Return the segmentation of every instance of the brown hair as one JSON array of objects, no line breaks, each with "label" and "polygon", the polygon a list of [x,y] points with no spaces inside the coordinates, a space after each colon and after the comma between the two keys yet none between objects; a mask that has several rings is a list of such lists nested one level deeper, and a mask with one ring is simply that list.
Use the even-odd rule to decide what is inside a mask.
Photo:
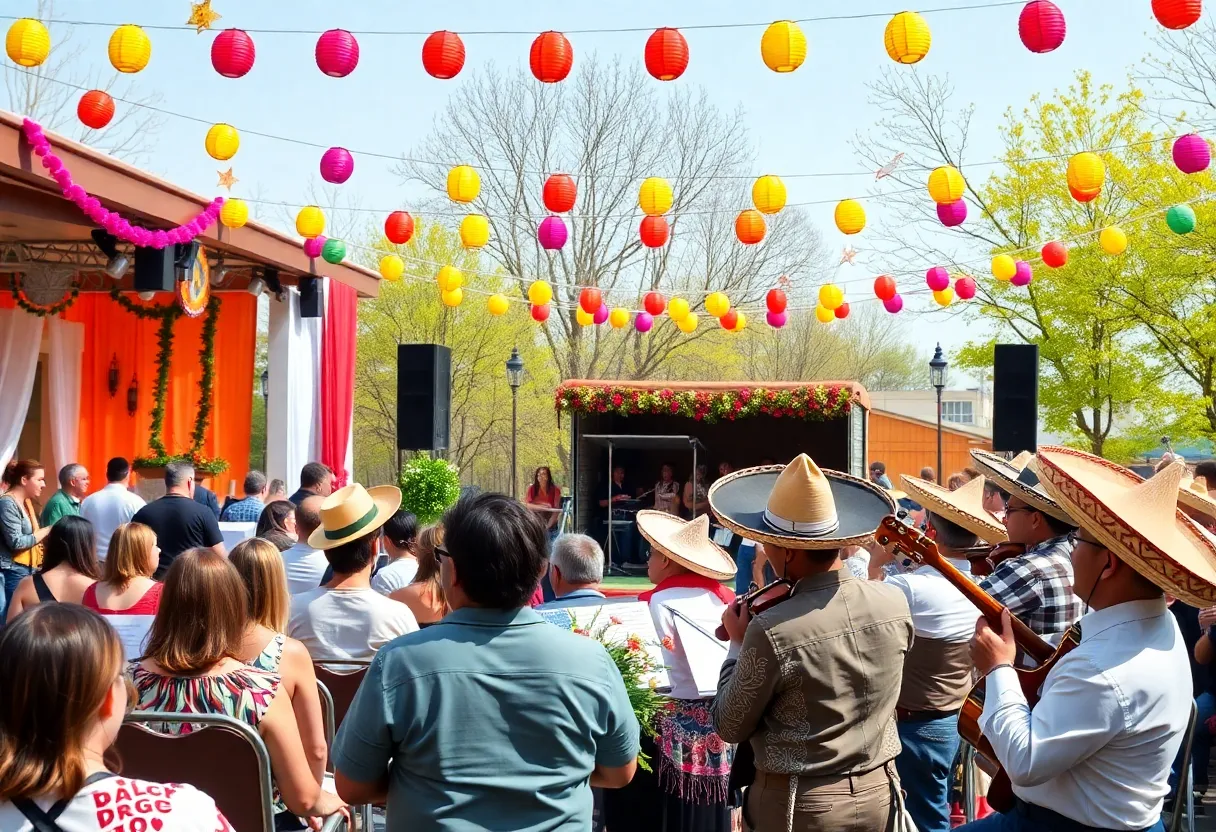
[{"label": "brown hair", "polygon": [[242,541],[235,546],[228,557],[243,580],[248,596],[248,613],[251,620],[277,633],[285,632],[290,612],[290,596],[282,558],[276,546],[265,539],[251,538]]},{"label": "brown hair", "polygon": [[140,523],[128,523],[119,526],[111,537],[106,558],[103,565],[103,581],[121,593],[135,577],[152,577],[158,564],[153,563],[151,571],[148,570],[149,554],[157,539],[154,531],[149,527]]},{"label": "brown hair", "polygon": [[177,557],[167,573],[159,607],[150,631],[144,657],[156,663],[169,674],[188,676],[199,675],[225,658],[239,658],[249,614],[245,585],[235,567],[226,557],[210,549],[196,548],[188,550]]},{"label": "brown hair", "polygon": [[960,473],[955,473],[950,476],[947,482],[947,488],[951,491],[956,490],[966,484],[968,480],[964,474]]},{"label": "brown hair", "polygon": [[83,517],[75,515],[67,515],[62,517],[52,526],[44,544],[44,555],[40,568],[40,572],[46,572],[61,565],[66,565],[77,573],[95,580],[99,580],[101,571],[96,557],[94,528],[92,523]]},{"label": "brown hair", "polygon": [[84,743],[109,690],[124,668],[122,645],[114,631],[98,614],[75,604],[41,604],[21,614],[0,633],[0,666],[6,668],[0,686],[0,801],[47,795],[70,798],[80,790],[85,779]]},{"label": "brown hair", "polygon": [[411,584],[427,584],[432,597],[440,604],[445,614],[450,611],[440,578],[440,565],[434,548],[443,544],[444,532],[442,525],[435,524],[424,528],[418,535],[414,552],[419,566]]},{"label": "brown hair", "polygon": [[44,470],[44,466],[39,462],[33,459],[19,460],[13,459],[5,467],[2,479],[3,483],[11,487],[19,486],[23,478],[32,477],[38,470]]}]

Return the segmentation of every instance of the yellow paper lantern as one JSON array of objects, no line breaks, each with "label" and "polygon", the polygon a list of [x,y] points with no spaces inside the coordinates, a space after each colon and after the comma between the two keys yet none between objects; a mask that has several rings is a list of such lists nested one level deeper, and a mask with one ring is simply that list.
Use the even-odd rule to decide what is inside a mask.
[{"label": "yellow paper lantern", "polygon": [[584,327],[594,325],[594,315],[585,312],[580,306],[576,310],[576,320],[579,325]]},{"label": "yellow paper lantern", "polygon": [[934,299],[940,306],[945,307],[949,306],[954,301],[954,289],[948,285],[945,289],[934,291],[933,294]]},{"label": "yellow paper lantern", "polygon": [[683,333],[690,333],[696,330],[698,323],[698,316],[694,313],[690,312],[677,321],[677,326]]},{"label": "yellow paper lantern", "polygon": [[669,317],[674,321],[678,322],[690,315],[690,306],[687,300],[675,296],[668,304],[667,312]]},{"label": "yellow paper lantern", "polygon": [[325,229],[325,217],[319,206],[311,205],[301,209],[296,218],[296,230],[301,237],[312,238],[321,236]]},{"label": "yellow paper lantern", "polygon": [[817,305],[815,313],[818,320],[822,323],[830,323],[836,319],[834,311],[821,305]]},{"label": "yellow paper lantern", "polygon": [[487,303],[488,310],[492,316],[500,316],[506,313],[509,308],[509,301],[503,294],[493,294],[488,298]]},{"label": "yellow paper lantern", "polygon": [[1118,255],[1123,253],[1126,249],[1128,245],[1128,240],[1126,234],[1117,226],[1110,226],[1101,230],[1099,237],[1099,243],[1104,252],[1111,255]]},{"label": "yellow paper lantern", "polygon": [[928,190],[931,197],[938,205],[951,205],[962,198],[965,190],[965,179],[959,171],[952,166],[942,166],[931,172],[928,182]]},{"label": "yellow paper lantern", "polygon": [[476,170],[467,165],[459,165],[450,170],[447,179],[446,187],[449,198],[453,201],[461,203],[470,203],[478,197],[480,190],[480,177]]},{"label": "yellow paper lantern", "polygon": [[737,320],[736,325],[733,331],[736,332],[741,332],[746,328],[747,320],[745,313],[741,311],[737,311]]},{"label": "yellow paper lantern", "polygon": [[454,308],[460,305],[463,299],[463,292],[461,288],[456,288],[451,290],[441,291],[441,300],[445,306]]},{"label": "yellow paper lantern", "polygon": [[463,218],[460,227],[460,235],[463,246],[470,249],[477,249],[486,245],[489,238],[489,227],[488,218],[483,215],[471,214]]},{"label": "yellow paper lantern", "polygon": [[927,23],[919,14],[909,11],[897,13],[888,23],[884,33],[884,45],[889,56],[895,61],[902,64],[916,64],[928,54],[931,44],[931,33]]},{"label": "yellow paper lantern", "polygon": [[220,221],[226,228],[235,229],[245,226],[248,220],[249,212],[247,204],[244,200],[237,198],[228,198],[223,204],[220,214]]},{"label": "yellow paper lantern", "polygon": [[535,306],[542,306],[548,304],[552,298],[552,290],[550,284],[541,280],[537,280],[530,284],[528,291],[528,298],[531,304]]},{"label": "yellow paper lantern", "polygon": [[785,207],[787,200],[787,192],[783,181],[775,175],[766,175],[758,178],[753,185],[752,194],[753,202],[757,210],[765,214],[775,214],[779,212]]},{"label": "yellow paper lantern", "polygon": [[724,293],[718,292],[713,292],[706,297],[705,306],[707,312],[715,318],[720,318],[726,314],[730,308],[729,298]]},{"label": "yellow paper lantern", "polygon": [[866,215],[863,207],[857,200],[847,199],[838,203],[835,209],[834,216],[836,226],[842,233],[850,235],[859,233],[864,229],[866,222]]},{"label": "yellow paper lantern", "polygon": [[1009,255],[1001,254],[996,256],[992,259],[991,268],[992,274],[996,279],[1007,283],[1017,273],[1016,261]]},{"label": "yellow paper lantern", "polygon": [[639,190],[639,206],[644,213],[649,216],[659,216],[666,213],[673,205],[673,191],[667,180],[660,177],[650,177],[644,180]]},{"label": "yellow paper lantern", "polygon": [[405,265],[402,259],[398,256],[394,254],[390,254],[381,258],[379,265],[379,271],[383,279],[392,282],[399,281],[404,273]]},{"label": "yellow paper lantern", "polygon": [[832,312],[843,304],[844,300],[844,293],[839,287],[833,284],[824,284],[819,291],[819,305],[824,308]]},{"label": "yellow paper lantern", "polygon": [[803,64],[807,56],[808,48],[806,36],[797,24],[789,20],[775,21],[766,28],[761,40],[761,54],[764,62],[773,72],[786,73],[794,71]]},{"label": "yellow paper lantern", "polygon": [[1099,192],[1103,187],[1105,175],[1105,166],[1102,160],[1097,154],[1090,152],[1082,152],[1071,157],[1068,164],[1067,173],[1067,180],[1070,187],[1083,194],[1090,195]]},{"label": "yellow paper lantern", "polygon": [[609,317],[609,322],[612,327],[618,329],[624,328],[629,323],[630,317],[629,313],[625,308],[618,307],[611,310]]},{"label": "yellow paper lantern", "polygon": [[34,67],[43,63],[49,55],[51,43],[49,31],[40,21],[30,18],[16,20],[10,27],[6,36],[6,52],[13,62],[24,67]]},{"label": "yellow paper lantern", "polygon": [[450,265],[445,265],[439,271],[437,275],[437,281],[440,289],[444,292],[450,292],[459,289],[463,284],[463,273],[457,268]]},{"label": "yellow paper lantern", "polygon": [[152,48],[150,40],[141,27],[130,24],[118,26],[111,36],[108,46],[109,60],[116,70],[125,73],[135,73],[144,69],[149,62]]},{"label": "yellow paper lantern", "polygon": [[220,161],[230,160],[237,153],[240,143],[239,133],[233,126],[223,123],[213,125],[208,131],[205,140],[205,147],[208,154],[213,158]]}]

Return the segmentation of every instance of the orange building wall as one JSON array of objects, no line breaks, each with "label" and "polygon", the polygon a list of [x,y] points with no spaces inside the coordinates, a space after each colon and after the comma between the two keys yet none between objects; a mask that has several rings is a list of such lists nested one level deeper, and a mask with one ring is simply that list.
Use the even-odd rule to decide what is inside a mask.
[{"label": "orange building wall", "polygon": [[[924,466],[936,467],[937,450],[936,427],[873,409],[869,414],[868,462],[880,461],[886,464],[887,474],[895,488],[900,488],[900,474],[918,475]],[[945,482],[949,475],[973,464],[969,452],[973,448],[991,450],[991,442],[983,437],[952,431],[943,427],[942,457],[945,473],[939,472],[939,481]]]}]

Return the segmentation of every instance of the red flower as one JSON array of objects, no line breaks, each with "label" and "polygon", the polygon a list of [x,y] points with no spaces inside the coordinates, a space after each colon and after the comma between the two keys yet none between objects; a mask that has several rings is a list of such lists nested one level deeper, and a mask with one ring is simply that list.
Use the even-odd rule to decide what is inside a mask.
[{"label": "red flower", "polygon": [[700,412],[698,412],[694,414],[694,419],[700,422],[703,418],[703,414]]},{"label": "red flower", "polygon": [[770,401],[775,401],[777,396],[776,391],[769,391],[767,394],[767,399]]},{"label": "red flower", "polygon": [[630,652],[639,652],[642,648],[642,643],[638,637],[630,637],[627,642],[627,647]]},{"label": "red flower", "polygon": [[740,411],[743,407],[743,401],[739,399],[734,400],[733,409],[736,411]]},{"label": "red flower", "polygon": [[739,396],[742,401],[747,402],[751,397],[751,389],[744,388],[739,392]]},{"label": "red flower", "polygon": [[623,398],[620,393],[616,393],[612,395],[612,404],[617,407],[620,407],[623,403]]},{"label": "red flower", "polygon": [[677,413],[680,408],[679,402],[674,400],[670,404],[670,409],[672,413]]},{"label": "red flower", "polygon": [[661,642],[663,648],[673,652],[675,648],[674,641],[671,636],[664,636]]}]

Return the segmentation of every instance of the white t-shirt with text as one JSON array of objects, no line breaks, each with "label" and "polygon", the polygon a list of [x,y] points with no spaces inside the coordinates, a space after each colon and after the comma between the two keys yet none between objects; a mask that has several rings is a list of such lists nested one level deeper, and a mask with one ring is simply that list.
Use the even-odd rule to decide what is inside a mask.
[{"label": "white t-shirt with text", "polygon": [[[110,777],[85,786],[70,802],[55,822],[63,832],[206,832],[232,832],[232,828],[217,808],[213,798],[188,785],[163,784],[120,777]],[[0,830],[7,832],[31,832],[33,825],[17,808],[7,801],[0,801]],[[53,805],[54,800],[35,800],[36,805],[45,811]]]}]

